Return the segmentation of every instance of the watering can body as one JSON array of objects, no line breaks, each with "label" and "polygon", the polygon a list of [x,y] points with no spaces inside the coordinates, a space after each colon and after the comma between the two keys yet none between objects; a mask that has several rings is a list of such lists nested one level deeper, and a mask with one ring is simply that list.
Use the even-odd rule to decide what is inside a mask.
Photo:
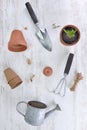
[{"label": "watering can body", "polygon": [[[34,126],[38,126],[42,124],[44,122],[45,118],[49,116],[49,114],[53,112],[55,110],[61,110],[59,106],[58,107],[58,103],[55,108],[47,112],[47,105],[41,102],[35,101],[30,101],[27,103],[23,101],[22,101],[18,103],[16,109],[17,107],[17,111],[22,115],[23,115],[26,122]],[[24,103],[28,106],[27,107],[25,114],[24,114],[21,112],[20,111],[18,108],[19,105],[23,103]]]}]

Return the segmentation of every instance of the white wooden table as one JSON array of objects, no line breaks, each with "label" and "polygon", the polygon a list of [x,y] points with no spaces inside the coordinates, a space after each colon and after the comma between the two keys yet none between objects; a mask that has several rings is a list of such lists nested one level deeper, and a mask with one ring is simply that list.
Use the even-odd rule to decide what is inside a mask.
[{"label": "white wooden table", "polygon": [[[37,15],[41,25],[46,27],[48,31],[52,41],[53,45],[53,51],[49,52],[43,48],[37,39],[35,35],[35,27],[26,9],[25,4],[26,0],[0,0],[0,130],[87,130],[87,84],[86,86],[87,80],[87,58],[86,54],[87,50],[87,35],[86,37],[87,29],[87,0],[48,0],[32,0],[30,1]],[[67,78],[67,89],[66,96],[63,98],[58,95],[55,95],[49,92],[48,89],[51,90],[56,86],[60,78],[62,78],[65,65],[70,50],[71,49],[62,45],[61,44],[59,39],[60,29],[67,24],[74,24],[80,29],[81,33],[81,38],[78,44],[74,47],[75,51],[75,55],[73,63],[71,69],[70,73]],[[42,126],[35,127],[30,125],[25,122],[23,118],[16,110],[16,104],[22,100],[26,101],[33,100],[38,100],[43,102],[47,104],[49,108],[54,106],[57,102],[63,111],[60,112],[55,111],[49,118],[45,120]],[[28,49],[26,51],[19,53],[15,53],[8,51],[8,43],[11,33],[13,29],[20,29],[23,33],[28,45]],[[18,87],[12,90],[7,83],[5,76],[3,72],[6,67],[10,67],[19,74],[23,81],[23,83]],[[72,86],[76,72],[81,72],[84,76],[84,80],[80,82],[75,92],[73,93],[68,89]],[[53,75],[49,77],[44,76],[42,72],[45,66],[51,66],[53,69]],[[53,23],[61,26],[56,29],[51,28]],[[31,59],[32,63],[31,65],[28,65],[26,61],[27,57]],[[30,75],[35,74],[33,82],[30,82]],[[27,30],[23,29],[27,26]]]}]

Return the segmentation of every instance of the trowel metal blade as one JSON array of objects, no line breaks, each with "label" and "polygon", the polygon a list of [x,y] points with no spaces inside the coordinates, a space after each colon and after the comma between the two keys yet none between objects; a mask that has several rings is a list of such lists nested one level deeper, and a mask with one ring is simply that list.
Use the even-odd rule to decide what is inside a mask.
[{"label": "trowel metal blade", "polygon": [[59,105],[57,103],[56,109],[60,111],[61,111],[61,109]]},{"label": "trowel metal blade", "polygon": [[36,35],[39,40],[43,46],[43,47],[49,51],[52,51],[52,44],[46,29],[42,30],[38,30],[36,33]]}]

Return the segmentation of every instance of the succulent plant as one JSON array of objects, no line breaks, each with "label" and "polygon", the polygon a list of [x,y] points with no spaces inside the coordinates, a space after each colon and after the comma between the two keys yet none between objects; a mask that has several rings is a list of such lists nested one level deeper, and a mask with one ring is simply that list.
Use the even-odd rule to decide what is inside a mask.
[{"label": "succulent plant", "polygon": [[63,29],[65,33],[66,33],[69,38],[71,38],[75,37],[75,34],[77,30],[71,29],[72,30],[68,29]]}]

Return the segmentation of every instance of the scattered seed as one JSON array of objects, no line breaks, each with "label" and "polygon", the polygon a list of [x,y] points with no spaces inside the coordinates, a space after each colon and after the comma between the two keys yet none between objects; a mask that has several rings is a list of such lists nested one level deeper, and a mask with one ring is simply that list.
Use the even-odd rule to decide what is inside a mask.
[{"label": "scattered seed", "polygon": [[54,23],[53,25],[52,23],[52,28],[55,29],[59,27],[60,27],[60,25],[56,25],[56,23]]},{"label": "scattered seed", "polygon": [[34,79],[35,75],[36,74],[33,74],[30,78],[31,83]]},{"label": "scattered seed", "polygon": [[25,27],[23,28],[26,30],[29,28]]},{"label": "scattered seed", "polygon": [[30,66],[31,62],[31,61],[28,57],[27,60],[27,64],[29,64]]}]

